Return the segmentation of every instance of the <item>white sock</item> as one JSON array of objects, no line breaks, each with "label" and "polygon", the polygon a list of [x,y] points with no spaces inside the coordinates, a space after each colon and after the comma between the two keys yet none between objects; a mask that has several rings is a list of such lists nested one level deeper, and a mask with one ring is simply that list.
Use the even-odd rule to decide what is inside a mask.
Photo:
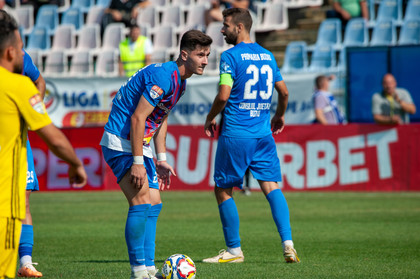
[{"label": "white sock", "polygon": [[282,245],[282,246],[284,250],[285,246],[291,246],[293,249],[294,245],[292,240],[287,240],[283,242]]},{"label": "white sock", "polygon": [[228,252],[231,254],[236,256],[240,254],[241,250],[241,247],[232,248],[228,247],[227,249],[227,253]]},{"label": "white sock", "polygon": [[26,255],[20,258],[20,265],[22,266],[28,263],[32,264],[30,263],[32,263],[32,257],[30,255]]},{"label": "white sock", "polygon": [[145,265],[135,266],[132,265],[131,268],[133,272],[137,272],[141,271],[146,270],[146,266]]},{"label": "white sock", "polygon": [[156,267],[154,266],[146,266],[146,268],[148,272],[148,273],[153,274],[157,273],[156,272]]}]

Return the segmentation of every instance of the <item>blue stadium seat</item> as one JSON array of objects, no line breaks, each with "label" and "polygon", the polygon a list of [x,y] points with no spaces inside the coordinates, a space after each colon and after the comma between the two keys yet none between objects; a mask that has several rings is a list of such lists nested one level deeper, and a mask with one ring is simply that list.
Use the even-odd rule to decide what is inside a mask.
[{"label": "blue stadium seat", "polygon": [[367,46],[369,41],[368,28],[367,24],[368,24],[366,20],[362,18],[352,18],[347,24],[345,31],[345,35],[343,45],[346,46]]},{"label": "blue stadium seat", "polygon": [[64,12],[62,19],[61,24],[70,24],[74,26],[76,30],[79,30],[83,25],[84,21],[84,17],[82,11],[77,7],[70,7],[69,9]]},{"label": "blue stadium seat", "polygon": [[420,0],[409,0],[409,2],[407,4],[405,15],[404,20],[413,19],[419,20],[420,18]]},{"label": "blue stadium seat", "polygon": [[94,0],[72,0],[71,8],[72,7],[76,7],[80,8],[83,13],[88,13],[89,9],[93,6],[95,5],[95,4]]},{"label": "blue stadium seat", "polygon": [[325,19],[321,24],[318,30],[318,32],[317,39],[315,44],[316,46],[321,45],[330,45],[334,47],[336,49],[340,49],[341,47],[342,41],[342,37],[341,33],[342,27],[341,22],[339,19],[333,18],[328,18],[330,19]]},{"label": "blue stadium seat", "polygon": [[388,19],[390,20],[381,20],[377,21],[373,29],[371,42],[370,43],[371,46],[391,46],[396,44],[396,27],[393,21],[394,20]]},{"label": "blue stadium seat", "polygon": [[50,39],[50,37],[48,33],[48,28],[44,26],[35,26],[30,34],[28,38],[26,49],[30,50],[33,49],[42,50],[46,50],[50,49],[51,44]]},{"label": "blue stadium seat", "polygon": [[111,0],[97,0],[96,5],[98,5],[104,7],[109,7],[109,6],[111,2]]},{"label": "blue stadium seat", "polygon": [[407,19],[406,19],[403,24],[400,33],[400,35],[398,43],[399,45],[403,45],[420,44],[420,19],[416,20],[412,19],[413,20]]},{"label": "blue stadium seat", "polygon": [[302,41],[293,41],[288,44],[286,48],[284,62],[281,70],[283,74],[284,73],[303,72],[308,70],[308,63],[307,46],[306,42]]},{"label": "blue stadium seat", "polygon": [[336,62],[335,51],[331,45],[317,45],[314,50],[312,54],[311,61],[309,68],[309,71],[314,72],[320,72],[331,71],[335,69],[336,67]]},{"label": "blue stadium seat", "polygon": [[392,20],[398,25],[402,24],[402,0],[382,0],[379,5],[378,14],[377,12],[376,22],[384,20]]},{"label": "blue stadium seat", "polygon": [[35,24],[36,28],[37,27],[45,26],[48,30],[49,35],[53,35],[55,31],[56,28],[59,24],[58,6],[57,5],[47,4],[49,5],[44,5],[39,8]]}]

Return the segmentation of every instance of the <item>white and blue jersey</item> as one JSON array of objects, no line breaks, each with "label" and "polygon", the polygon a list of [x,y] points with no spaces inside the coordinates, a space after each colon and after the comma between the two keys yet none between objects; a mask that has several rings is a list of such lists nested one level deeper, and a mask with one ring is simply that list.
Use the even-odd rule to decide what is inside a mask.
[{"label": "white and blue jersey", "polygon": [[[120,89],[113,100],[113,104],[100,145],[117,152],[131,155],[126,158],[128,160],[125,164],[124,170],[120,170],[121,164],[115,164],[114,173],[119,181],[131,166],[132,162],[130,135],[131,123],[131,117],[137,106],[142,95],[155,108],[152,113],[148,116],[145,124],[145,128],[143,146],[143,155],[149,158],[153,157],[152,151],[149,144],[154,134],[162,122],[164,117],[168,114],[178,101],[185,91],[186,81],[182,81],[178,67],[175,62],[167,62],[162,64],[152,64],[143,68],[133,75]],[[122,157],[113,152],[104,151],[104,156],[109,166],[111,157]],[[149,182],[156,179],[149,177]]]},{"label": "white and blue jersey", "polygon": [[283,80],[273,54],[256,43],[251,43],[247,44],[242,42],[234,47],[222,53],[220,65],[220,74],[230,74],[233,80],[233,84],[230,97],[225,107],[224,116],[221,135],[232,137],[251,138],[261,138],[271,134],[270,113],[271,101],[275,82]]},{"label": "white and blue jersey", "polygon": [[[27,163],[28,161],[27,179],[26,190],[37,191],[39,190],[39,186],[37,177],[35,172],[34,161],[31,147],[30,147],[29,138],[27,141]],[[39,77],[40,73],[37,68],[34,64],[30,56],[24,50],[23,66],[23,70],[22,74],[29,77],[34,83]]]}]

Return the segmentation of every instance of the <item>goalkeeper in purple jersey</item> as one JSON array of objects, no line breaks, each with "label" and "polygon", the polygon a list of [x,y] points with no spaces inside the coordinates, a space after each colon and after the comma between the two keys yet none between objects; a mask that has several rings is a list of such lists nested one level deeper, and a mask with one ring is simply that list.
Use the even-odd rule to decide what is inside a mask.
[{"label": "goalkeeper in purple jersey", "polygon": [[[169,187],[171,174],[176,175],[173,169],[166,161],[166,147],[167,117],[169,113],[184,93],[186,85],[186,80],[194,74],[201,75],[208,61],[212,39],[201,31],[191,30],[183,34],[180,45],[180,54],[177,60],[160,64],[151,64],[139,70],[122,86],[114,98],[111,112],[100,144],[102,148],[105,160],[112,170],[130,206],[126,223],[125,234],[131,267],[131,278],[155,278],[156,272],[154,261],[156,225],[162,206],[159,190]],[[157,156],[157,165],[154,164],[150,141],[153,138]]]},{"label": "goalkeeper in purple jersey", "polygon": [[[282,180],[279,160],[277,155],[275,142],[272,133],[277,134],[284,129],[284,115],[286,110],[288,98],[288,91],[272,53],[250,40],[250,32],[252,24],[252,19],[248,10],[237,8],[223,10],[224,23],[221,31],[227,43],[235,45],[221,54],[219,91],[214,101],[206,120],[204,127],[207,136],[214,136],[216,125],[215,117],[223,111],[223,120],[216,153],[214,177],[215,183],[215,193],[219,208],[227,250],[223,250],[216,256],[202,260],[208,263],[244,262],[244,255],[241,248],[239,232],[239,218],[237,208],[232,196],[234,187],[242,188],[243,178],[248,168],[257,180],[271,207],[272,215],[282,240],[283,256],[287,262],[300,262],[293,244],[287,203],[277,182]],[[270,116],[271,100],[274,88],[278,92],[279,100],[275,114],[270,123]]]}]

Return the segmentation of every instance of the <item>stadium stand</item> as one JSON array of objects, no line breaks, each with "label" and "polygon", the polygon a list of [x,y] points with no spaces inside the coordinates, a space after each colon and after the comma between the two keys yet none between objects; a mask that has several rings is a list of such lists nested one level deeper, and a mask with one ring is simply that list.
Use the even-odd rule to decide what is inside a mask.
[{"label": "stadium stand", "polygon": [[105,31],[104,30],[103,43],[101,49],[106,50],[110,49],[114,50],[118,50],[119,44],[123,39],[125,36],[125,25],[122,23],[109,23],[111,24],[107,25]]},{"label": "stadium stand", "polygon": [[402,23],[402,0],[382,0],[379,5],[379,8],[376,17],[376,22],[379,22],[385,20],[393,20],[394,24],[401,25]]},{"label": "stadium stand", "polygon": [[284,62],[280,72],[287,73],[293,73],[306,72],[308,69],[308,59],[307,46],[306,42],[302,41],[293,41],[288,44],[286,48]]},{"label": "stadium stand", "polygon": [[335,49],[339,50],[341,48],[342,42],[342,31],[341,22],[339,19],[333,18],[329,18],[331,19],[325,19],[321,24],[318,30],[317,40],[316,41],[315,46],[310,46],[309,49],[312,50],[317,46],[321,46],[326,45],[331,46]]},{"label": "stadium stand", "polygon": [[205,29],[205,13],[206,9],[207,9],[205,4],[196,4],[198,5],[193,5],[189,7],[187,14],[186,27],[190,29],[194,29],[203,30]]},{"label": "stadium stand", "polygon": [[99,5],[95,5],[90,8],[87,14],[86,20],[86,24],[101,24],[102,20],[106,7]]},{"label": "stadium stand", "polygon": [[419,20],[420,18],[420,0],[409,0],[407,4],[406,10],[404,18],[406,20],[410,19],[411,20]]},{"label": "stadium stand", "polygon": [[398,45],[403,45],[420,44],[420,19],[405,19],[401,28],[400,34],[398,42]]},{"label": "stadium stand", "polygon": [[362,18],[353,18],[348,22],[345,30],[345,34],[344,38],[343,45],[347,47],[354,46],[368,46],[369,40],[368,28],[368,24],[366,20]]},{"label": "stadium stand", "polygon": [[57,50],[56,49],[49,51],[46,55],[46,59],[44,73],[49,76],[55,76],[57,77],[65,75],[67,72],[67,62],[66,55],[64,50]]},{"label": "stadium stand", "polygon": [[98,54],[98,55],[95,67],[95,75],[105,77],[115,77],[119,75],[118,70],[118,53],[119,52],[114,49],[102,49]]},{"label": "stadium stand", "polygon": [[21,6],[15,9],[14,14],[16,15],[16,19],[19,25],[19,26],[23,27],[23,34],[26,36],[30,34],[31,33],[34,26],[34,10],[33,6],[29,5],[21,5]]},{"label": "stadium stand", "polygon": [[81,29],[79,33],[77,47],[76,51],[85,50],[94,50],[100,48],[101,45],[100,28],[99,24],[91,24],[87,25],[84,25]]},{"label": "stadium stand", "polygon": [[76,45],[76,32],[74,26],[69,24],[64,24],[66,25],[59,25],[57,28],[53,38],[52,50],[60,50],[64,51],[74,49]]},{"label": "stadium stand", "polygon": [[48,32],[48,28],[44,26],[35,26],[30,34],[28,38],[26,49],[31,50],[46,50],[50,49],[51,44],[50,39]]},{"label": "stadium stand", "polygon": [[85,49],[86,50],[78,50],[77,55],[73,56],[73,57],[71,61],[69,72],[70,76],[77,77],[81,77],[92,76],[93,74],[93,58],[91,54],[90,55],[90,51]]},{"label": "stadium stand", "polygon": [[89,9],[95,5],[95,0],[72,0],[71,7],[76,7],[80,8],[83,13],[88,13]]},{"label": "stadium stand", "polygon": [[111,0],[97,0],[96,5],[101,6],[106,8],[109,7],[109,6],[111,2]]},{"label": "stadium stand", "polygon": [[397,35],[396,32],[396,27],[394,22],[391,18],[387,20],[378,20],[373,28],[372,37],[370,42],[370,46],[391,46],[396,44]]}]

